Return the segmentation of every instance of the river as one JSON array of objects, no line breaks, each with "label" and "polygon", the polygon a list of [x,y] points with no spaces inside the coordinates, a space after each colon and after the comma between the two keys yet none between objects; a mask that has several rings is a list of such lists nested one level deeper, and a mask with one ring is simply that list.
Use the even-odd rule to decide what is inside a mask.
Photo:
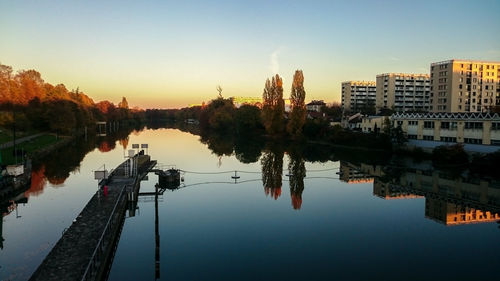
[{"label": "river", "polygon": [[[500,263],[500,228],[500,187],[498,181],[468,177],[460,178],[435,170],[427,163],[407,163],[408,169],[394,168],[394,162],[377,163],[383,156],[372,155],[368,152],[334,151],[315,144],[306,148],[246,139],[236,140],[225,137],[205,138],[177,129],[145,129],[102,139],[80,140],[73,146],[56,152],[47,159],[34,165],[31,188],[15,198],[3,210],[2,230],[3,243],[0,252],[0,280],[27,280],[98,188],[92,172],[104,166],[111,168],[123,161],[127,150],[134,144],[148,144],[148,153],[164,167],[172,165],[182,170],[182,182],[179,189],[166,191],[156,199],[152,196],[140,197],[136,210],[127,214],[108,280],[427,280],[494,280]],[[152,172],[141,184],[141,192],[154,191],[159,177]]]}]

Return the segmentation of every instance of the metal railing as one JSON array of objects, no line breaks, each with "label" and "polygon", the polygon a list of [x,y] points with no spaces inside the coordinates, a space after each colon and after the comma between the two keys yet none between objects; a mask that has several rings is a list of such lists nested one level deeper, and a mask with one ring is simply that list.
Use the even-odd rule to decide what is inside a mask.
[{"label": "metal railing", "polygon": [[110,216],[105,226],[104,230],[99,239],[96,247],[91,257],[84,273],[81,279],[82,281],[91,279],[98,272],[101,259],[105,252],[105,240],[112,230],[114,224],[113,222],[115,213],[118,205],[121,201],[121,199],[128,185],[124,185],[122,189],[114,206]]}]

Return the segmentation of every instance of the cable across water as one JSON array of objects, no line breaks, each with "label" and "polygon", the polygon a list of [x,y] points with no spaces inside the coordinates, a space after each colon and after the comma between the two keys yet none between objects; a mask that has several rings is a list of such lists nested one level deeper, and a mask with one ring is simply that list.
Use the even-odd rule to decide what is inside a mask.
[{"label": "cable across water", "polygon": [[[233,173],[238,172],[236,173],[256,174],[262,174],[262,172],[256,171],[255,171],[233,170],[212,172],[205,172],[191,171],[179,169],[179,171],[184,173],[199,174],[204,174],[208,175],[209,174],[226,174]],[[338,167],[333,167],[333,168],[314,170],[306,170],[306,173],[319,172],[332,171],[340,168]],[[288,172],[289,170],[287,169],[283,169],[282,172]]]}]

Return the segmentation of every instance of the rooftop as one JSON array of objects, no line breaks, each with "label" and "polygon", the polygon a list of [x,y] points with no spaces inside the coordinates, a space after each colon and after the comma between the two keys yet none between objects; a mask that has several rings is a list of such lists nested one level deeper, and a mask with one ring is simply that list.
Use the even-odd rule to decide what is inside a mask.
[{"label": "rooftop", "polygon": [[403,73],[382,73],[384,74],[380,74],[376,75],[376,77],[389,76],[424,76],[428,78],[431,76],[428,74],[419,74]]},{"label": "rooftop", "polygon": [[450,119],[473,120],[491,120],[500,121],[500,115],[497,113],[468,112],[452,113],[441,112],[431,113],[405,113],[397,112],[390,117],[393,119]]},{"label": "rooftop", "polygon": [[458,59],[451,59],[449,60],[443,61],[431,63],[431,66],[438,65],[447,64],[455,62],[474,63],[487,63],[496,64],[500,64],[500,61],[490,61],[476,60]]},{"label": "rooftop", "polygon": [[376,85],[376,82],[374,81],[366,81],[362,80],[364,81],[345,81],[341,83],[344,84],[349,84],[353,85],[351,84],[358,85]]}]

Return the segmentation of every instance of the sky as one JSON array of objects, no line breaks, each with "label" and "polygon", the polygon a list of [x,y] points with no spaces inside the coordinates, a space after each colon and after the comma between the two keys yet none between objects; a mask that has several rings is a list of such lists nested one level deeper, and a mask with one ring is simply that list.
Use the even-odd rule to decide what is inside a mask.
[{"label": "sky", "polygon": [[321,99],[328,103],[341,101],[341,81],[358,80],[374,80],[377,74],[389,72],[429,73],[430,63],[455,58],[500,61],[500,1],[424,1],[313,1],[188,1],[24,1],[0,0],[0,63],[12,66],[15,70],[34,69],[40,72],[44,80],[52,84],[64,83],[68,89],[80,89],[96,101],[107,100],[118,103],[124,95],[131,106],[146,108],[177,108],[200,103],[217,97],[216,86],[221,84],[223,97],[238,96],[261,97],[266,78],[278,73],[284,79],[284,97],[289,95],[293,74],[296,69],[302,69],[305,77],[306,100]]}]

